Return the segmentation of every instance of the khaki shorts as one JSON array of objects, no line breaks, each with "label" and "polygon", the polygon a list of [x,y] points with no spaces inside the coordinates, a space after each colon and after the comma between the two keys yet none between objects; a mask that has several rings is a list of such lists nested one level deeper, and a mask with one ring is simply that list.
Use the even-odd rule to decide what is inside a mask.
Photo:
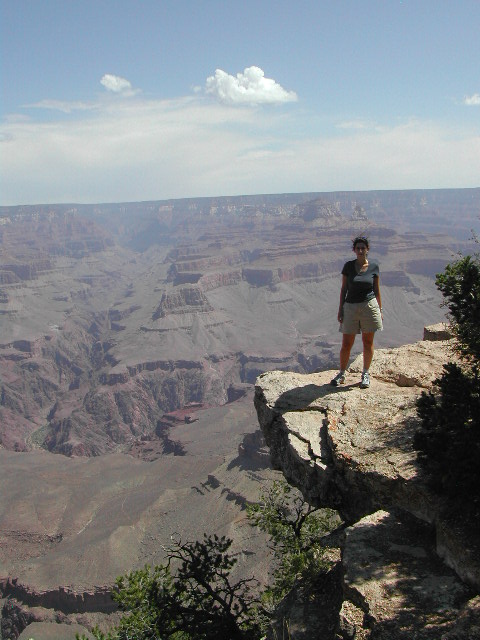
[{"label": "khaki shorts", "polygon": [[380,309],[376,298],[371,298],[373,299],[358,303],[344,303],[343,312],[344,314],[343,321],[340,325],[339,331],[344,334],[370,333],[379,330],[383,330],[383,324]]}]

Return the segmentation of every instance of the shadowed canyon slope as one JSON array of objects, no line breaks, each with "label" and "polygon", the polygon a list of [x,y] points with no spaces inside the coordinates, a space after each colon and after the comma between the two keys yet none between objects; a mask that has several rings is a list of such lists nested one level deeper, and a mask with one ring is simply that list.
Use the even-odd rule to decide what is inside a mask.
[{"label": "shadowed canyon slope", "polygon": [[[0,208],[0,428],[2,491],[0,514],[2,591],[28,608],[43,607],[37,619],[53,620],[52,615],[76,617],[109,609],[108,588],[117,573],[161,558],[161,547],[175,530],[193,538],[213,528],[234,538],[237,552],[250,548],[257,556],[242,554],[241,571],[247,573],[255,566],[266,572],[263,542],[256,541],[245,523],[244,504],[272,472],[257,440],[251,389],[256,377],[266,370],[283,369],[305,374],[333,367],[338,357],[339,337],[336,319],[341,265],[352,256],[349,243],[356,233],[367,233],[372,243],[371,255],[381,266],[385,331],[378,336],[377,345],[391,347],[420,339],[424,325],[444,319],[433,278],[458,250],[468,250],[470,230],[480,214],[480,189],[466,190],[278,195],[105,205],[68,205]],[[36,619],[30,609],[25,619]]]}]

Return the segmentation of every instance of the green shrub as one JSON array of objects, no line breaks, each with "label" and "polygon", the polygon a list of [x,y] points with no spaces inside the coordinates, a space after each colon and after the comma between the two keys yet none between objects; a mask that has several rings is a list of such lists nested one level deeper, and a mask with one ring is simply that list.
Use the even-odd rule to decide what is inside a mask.
[{"label": "green shrub", "polygon": [[420,453],[420,460],[428,474],[431,486],[439,493],[454,498],[466,499],[480,505],[480,400],[478,376],[464,370],[456,364],[449,363],[444,366],[444,372],[440,379],[436,381],[437,387],[434,393],[423,392],[417,403],[418,413],[422,421],[422,425],[415,435],[414,446]]},{"label": "green shrub", "polygon": [[414,446],[419,452],[419,459],[427,473],[431,486],[440,494],[449,497],[452,503],[469,504],[471,514],[477,517],[480,511],[480,293],[480,264],[478,256],[467,256],[447,266],[444,273],[437,276],[437,285],[444,297],[456,339],[456,351],[460,357],[460,363],[446,363],[442,376],[436,381],[433,390],[427,393],[423,392],[417,403],[418,414],[421,419],[421,425],[414,438]]},{"label": "green shrub", "polygon": [[480,262],[478,256],[466,256],[448,265],[443,274],[438,274],[436,281],[437,286],[444,296],[445,303],[449,310],[449,315],[454,333],[457,339],[457,349],[467,364],[477,367],[480,361]]},{"label": "green shrub", "polygon": [[[203,541],[184,543],[177,541],[167,549],[167,560],[165,564],[133,571],[117,579],[113,598],[124,613],[118,626],[106,635],[96,628],[93,633],[97,640],[253,640],[260,638],[260,628],[256,608],[259,602],[252,594],[252,587],[257,585],[256,580],[248,579],[231,582],[230,573],[237,560],[228,553],[233,540],[222,537],[205,535]],[[175,573],[170,569],[173,564],[177,564]]]},{"label": "green shrub", "polygon": [[[233,540],[223,537],[205,535],[203,541],[183,543],[179,540],[166,549],[166,563],[133,571],[117,579],[112,597],[124,614],[117,626],[106,634],[97,628],[92,632],[96,640],[260,640],[268,628],[273,607],[290,590],[297,579],[313,580],[328,567],[320,541],[321,536],[337,524],[335,511],[319,510],[308,505],[303,498],[285,482],[275,482],[269,490],[261,493],[259,503],[248,505],[248,516],[251,523],[269,534],[276,562],[273,585],[267,588],[262,598],[256,595],[259,590],[258,581],[252,578],[232,582],[230,574],[237,561],[229,552]],[[76,640],[88,640],[84,635]]]},{"label": "green shrub", "polygon": [[264,593],[264,601],[272,606],[279,602],[291,589],[297,580],[301,579],[304,584],[313,583],[318,574],[328,569],[329,564],[324,555],[324,550],[320,538],[338,524],[337,515],[333,510],[315,508],[308,504],[302,495],[285,482],[273,482],[270,489],[261,493],[259,503],[248,505],[247,512],[250,522],[269,535],[276,565],[273,574],[273,584],[267,587]]}]

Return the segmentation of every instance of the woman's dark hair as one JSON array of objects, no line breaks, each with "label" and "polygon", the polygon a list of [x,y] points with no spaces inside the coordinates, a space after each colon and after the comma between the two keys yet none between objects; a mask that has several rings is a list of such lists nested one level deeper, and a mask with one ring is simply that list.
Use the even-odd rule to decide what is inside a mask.
[{"label": "woman's dark hair", "polygon": [[365,236],[356,236],[352,242],[352,248],[355,249],[356,245],[361,242],[364,243],[368,251],[369,247],[369,241],[367,237]]}]

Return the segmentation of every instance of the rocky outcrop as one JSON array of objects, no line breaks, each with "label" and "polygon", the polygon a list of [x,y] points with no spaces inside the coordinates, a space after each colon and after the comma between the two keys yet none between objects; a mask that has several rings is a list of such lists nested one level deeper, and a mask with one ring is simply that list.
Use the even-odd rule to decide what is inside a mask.
[{"label": "rocky outcrop", "polygon": [[351,216],[352,220],[359,221],[364,221],[368,220],[368,217],[365,210],[362,206],[358,205],[356,205],[353,211]]},{"label": "rocky outcrop", "polygon": [[418,258],[412,257],[405,265],[405,270],[412,274],[422,274],[431,277],[435,277],[437,273],[442,272],[448,262],[447,258]]},{"label": "rocky outcrop", "polygon": [[399,271],[382,271],[382,286],[393,287],[402,287],[404,290],[419,293],[419,289],[413,285],[412,281],[407,274],[403,271],[397,270]]},{"label": "rocky outcrop", "polygon": [[337,273],[341,267],[340,263],[333,262],[327,265],[316,262],[311,262],[275,268],[243,268],[243,278],[250,284],[254,286],[270,286],[275,285],[281,282],[288,282],[296,280],[317,279],[328,274]]},{"label": "rocky outcrop", "polygon": [[300,205],[299,204],[294,213],[306,221],[311,221],[319,219],[327,220],[333,218],[337,218],[341,216],[340,209],[321,198],[319,198]]},{"label": "rocky outcrop", "polygon": [[242,273],[240,269],[223,272],[217,272],[209,273],[199,277],[198,281],[203,291],[207,291],[221,287],[235,285],[242,281]]},{"label": "rocky outcrop", "polygon": [[140,309],[140,305],[132,305],[126,309],[122,309],[121,311],[117,309],[113,309],[109,310],[108,314],[111,321],[119,321],[124,319],[129,316],[134,312]]},{"label": "rocky outcrop", "polygon": [[391,640],[409,640],[413,638],[426,638],[437,640],[453,629],[459,613],[471,597],[471,591],[441,560],[432,550],[430,526],[401,510],[379,511],[365,517],[346,529],[342,558],[344,573],[344,597],[364,612],[366,626],[375,631],[373,637]]},{"label": "rocky outcrop", "polygon": [[204,371],[201,363],[176,361],[159,363],[141,363],[115,375],[105,378],[104,385],[93,388],[79,398],[73,409],[67,401],[58,403],[50,418],[48,435],[44,438],[44,445],[48,450],[70,456],[85,456],[100,455],[113,450],[125,450],[130,448],[138,438],[156,439],[155,430],[164,413],[197,403],[208,405],[222,404],[227,401],[227,394],[218,375]]},{"label": "rocky outcrop", "polygon": [[12,284],[20,282],[21,280],[13,271],[7,270],[3,267],[0,271],[0,284]]},{"label": "rocky outcrop", "polygon": [[184,272],[207,271],[224,266],[230,266],[242,263],[242,258],[240,252],[215,255],[215,253],[210,255],[194,254],[183,254],[174,253],[174,261],[169,270],[169,278],[174,279],[176,275]]},{"label": "rocky outcrop", "polygon": [[197,313],[213,311],[212,307],[203,293],[198,287],[184,287],[170,293],[164,293],[157,308],[152,317],[153,320],[166,317],[167,315],[174,314]]},{"label": "rocky outcrop", "polygon": [[14,598],[31,607],[53,608],[66,614],[83,612],[102,612],[109,613],[118,609],[111,597],[111,586],[98,587],[93,590],[80,592],[63,586],[53,590],[38,591],[20,583],[16,580],[10,578],[1,586],[2,596]]},{"label": "rocky outcrop", "polygon": [[336,508],[348,525],[343,543],[344,599],[364,611],[364,628],[372,632],[372,638],[455,638],[457,619],[478,619],[478,606],[468,602],[474,593],[480,591],[480,537],[474,524],[452,519],[443,501],[429,489],[412,444],[417,425],[416,398],[441,374],[442,364],[453,357],[450,340],[437,340],[445,335],[445,326],[426,329],[426,334],[437,339],[393,349],[377,350],[371,370],[372,386],[365,390],[357,386],[362,364],[359,356],[350,367],[345,387],[332,387],[329,383],[335,372],[330,371],[309,375],[272,371],[258,377],[256,387],[255,404],[259,421],[270,451],[273,466],[282,470],[288,481],[297,486],[312,504]]},{"label": "rocky outcrop", "polygon": [[77,637],[75,634],[85,634],[90,638],[91,636],[84,624],[90,627],[101,621],[107,621],[118,608],[111,598],[111,586],[96,588],[89,591],[77,592],[67,587],[43,591],[36,590],[9,578],[0,582],[0,593],[5,600],[1,612],[0,636],[6,640],[41,638],[64,640]]},{"label": "rocky outcrop", "polygon": [[202,363],[198,361],[178,360],[174,361],[156,360],[150,361],[142,362],[124,367],[118,367],[110,371],[100,375],[100,380],[101,384],[112,386],[118,384],[127,382],[130,378],[134,377],[140,373],[145,371],[152,372],[158,370],[168,372],[172,372],[180,370],[187,370],[202,369]]},{"label": "rocky outcrop", "polygon": [[39,257],[26,262],[18,262],[7,264],[0,264],[0,272],[13,273],[20,281],[36,279],[38,273],[49,270],[53,268],[53,262],[47,257]]},{"label": "rocky outcrop", "polygon": [[443,323],[439,323],[437,324],[424,327],[423,341],[440,341],[447,340],[451,339],[452,335],[450,328],[447,324]]}]

